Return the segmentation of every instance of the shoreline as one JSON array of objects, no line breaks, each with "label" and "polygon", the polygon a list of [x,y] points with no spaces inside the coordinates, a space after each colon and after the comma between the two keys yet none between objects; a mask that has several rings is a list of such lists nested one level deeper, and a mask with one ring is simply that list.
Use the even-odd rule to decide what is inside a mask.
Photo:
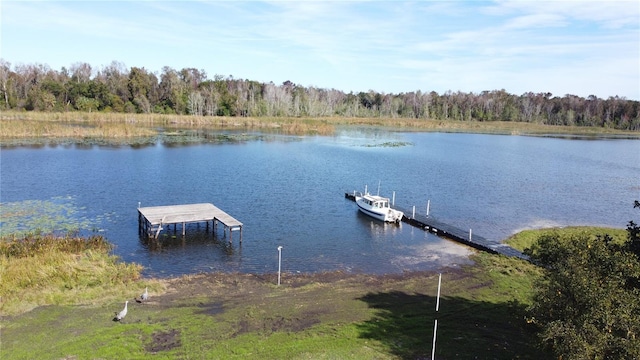
[{"label": "shoreline", "polygon": [[[338,128],[376,128],[399,132],[438,132],[553,137],[576,139],[640,139],[640,131],[618,130],[609,128],[550,125],[522,122],[492,121],[487,122],[425,119],[323,117],[319,118],[303,117],[266,117],[262,118],[210,117],[183,115],[95,113],[72,112],[64,113],[49,113],[5,111],[0,116],[0,147],[41,146],[53,145],[144,146],[159,143],[178,144],[182,143],[250,141],[261,136],[291,135],[296,136],[334,136]],[[228,136],[218,136],[226,132],[239,133]],[[260,136],[247,136],[249,132]]]}]

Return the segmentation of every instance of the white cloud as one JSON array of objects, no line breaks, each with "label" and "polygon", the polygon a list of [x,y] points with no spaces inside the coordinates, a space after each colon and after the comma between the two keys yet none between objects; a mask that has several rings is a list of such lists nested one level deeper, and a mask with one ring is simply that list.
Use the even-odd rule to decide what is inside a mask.
[{"label": "white cloud", "polygon": [[638,67],[640,35],[639,4],[634,1],[421,1],[417,2],[341,1],[308,1],[234,2],[228,1],[144,2],[49,2],[4,2],[2,15],[3,55],[9,61],[51,63],[53,68],[67,66],[76,61],[86,61],[94,65],[107,64],[114,60],[155,70],[165,66],[202,68],[210,74],[231,74],[237,77],[276,82],[287,79],[300,84],[359,91],[402,92],[420,89],[424,91],[479,91],[498,88],[515,89],[545,85],[554,94],[573,86],[579,96],[584,89],[600,86],[599,96],[611,96],[609,83],[616,82],[623,96],[640,98]]}]

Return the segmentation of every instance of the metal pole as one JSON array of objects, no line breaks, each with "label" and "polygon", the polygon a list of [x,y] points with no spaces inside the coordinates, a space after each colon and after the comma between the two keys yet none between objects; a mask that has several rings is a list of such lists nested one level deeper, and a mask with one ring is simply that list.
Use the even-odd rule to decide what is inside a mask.
[{"label": "metal pole", "polygon": [[[432,349],[431,360],[435,360],[436,337],[437,333],[437,324],[438,320],[436,319],[435,318],[434,325],[433,340],[432,345]],[[440,272],[439,276],[436,307],[436,312],[438,312],[439,308],[440,297],[441,281],[441,274]]]},{"label": "metal pole", "polygon": [[415,219],[415,205],[413,206],[412,219]]},{"label": "metal pole", "polygon": [[434,331],[432,347],[432,354],[431,359],[434,360],[435,360],[435,356],[436,340],[437,324],[437,320],[436,318],[434,325]]},{"label": "metal pole", "polygon": [[281,252],[283,247],[282,246],[278,246],[277,251],[278,249],[278,286],[280,285],[281,281]]},{"label": "metal pole", "polygon": [[472,229],[470,229],[469,232],[469,240],[471,243],[472,239]]},{"label": "metal pole", "polygon": [[440,297],[441,281],[441,272],[439,275],[438,287],[437,296],[436,308],[436,312],[438,312],[439,308]]},{"label": "metal pole", "polygon": [[429,216],[430,208],[430,200],[428,200],[426,214],[427,218]]},{"label": "metal pole", "polygon": [[392,205],[395,206],[395,191],[393,192],[392,201]]}]

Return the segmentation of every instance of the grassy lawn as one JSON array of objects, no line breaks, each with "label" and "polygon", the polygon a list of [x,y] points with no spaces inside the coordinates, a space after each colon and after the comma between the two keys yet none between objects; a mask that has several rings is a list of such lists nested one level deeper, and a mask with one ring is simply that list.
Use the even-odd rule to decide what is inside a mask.
[{"label": "grassy lawn", "polygon": [[[200,274],[171,279],[131,279],[130,270],[99,271],[101,267],[127,266],[113,261],[94,261],[90,271],[74,265],[73,258],[80,264],[86,261],[85,256],[51,256],[52,248],[32,256],[16,257],[3,252],[2,278],[13,277],[15,267],[26,273],[60,261],[52,258],[65,258],[65,263],[54,267],[73,270],[48,275],[50,286],[34,280],[34,285],[11,284],[2,289],[3,303],[1,355],[3,359],[66,358],[180,358],[345,359],[421,359],[430,357],[434,323],[438,319],[438,335],[436,353],[440,358],[538,359],[547,355],[538,348],[533,328],[525,322],[525,308],[529,304],[533,280],[539,273],[539,269],[525,261],[482,253],[473,255],[476,265],[443,270],[439,312],[435,311],[438,274],[420,272],[378,276],[336,272],[312,274],[283,274],[281,286],[277,286],[277,274]],[[129,300],[127,316],[120,322],[112,321],[114,314],[122,309],[125,300]],[[141,304],[135,301],[146,285],[150,287],[150,300]],[[17,305],[25,298],[38,299],[38,306],[26,308]],[[95,279],[95,274],[122,274]],[[87,249],[60,253],[85,254]],[[71,295],[49,296],[56,292]]]},{"label": "grassy lawn", "polygon": [[520,251],[523,251],[531,246],[539,237],[548,235],[561,234],[571,237],[586,234],[593,237],[607,235],[611,236],[615,242],[621,243],[625,241],[628,234],[626,229],[592,227],[584,226],[574,226],[576,227],[557,228],[530,230],[526,230],[518,233],[505,240],[505,243]]}]

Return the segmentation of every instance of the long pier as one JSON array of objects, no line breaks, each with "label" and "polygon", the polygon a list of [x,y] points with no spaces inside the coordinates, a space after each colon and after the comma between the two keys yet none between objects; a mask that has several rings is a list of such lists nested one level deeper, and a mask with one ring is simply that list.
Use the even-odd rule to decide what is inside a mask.
[{"label": "long pier", "polygon": [[[506,256],[515,257],[527,260],[529,259],[521,252],[505,244],[492,242],[481,236],[473,234],[471,230],[466,231],[456,227],[439,221],[429,216],[418,219],[414,217],[407,217],[408,212],[405,209],[397,208],[396,209],[404,212],[402,222],[432,233],[438,236],[449,239],[479,250],[495,254],[501,254]],[[355,195],[350,193],[345,193],[345,198],[355,201]]]},{"label": "long pier", "polygon": [[151,237],[157,238],[165,226],[174,225],[174,230],[177,224],[182,224],[182,235],[185,235],[187,223],[205,222],[208,226],[210,220],[214,229],[219,221],[225,228],[225,235],[228,228],[229,230],[229,241],[232,242],[232,231],[240,230],[240,242],[242,242],[242,228],[243,224],[222,210],[210,203],[200,203],[198,204],[192,204],[146,207],[138,207],[139,233]]}]

